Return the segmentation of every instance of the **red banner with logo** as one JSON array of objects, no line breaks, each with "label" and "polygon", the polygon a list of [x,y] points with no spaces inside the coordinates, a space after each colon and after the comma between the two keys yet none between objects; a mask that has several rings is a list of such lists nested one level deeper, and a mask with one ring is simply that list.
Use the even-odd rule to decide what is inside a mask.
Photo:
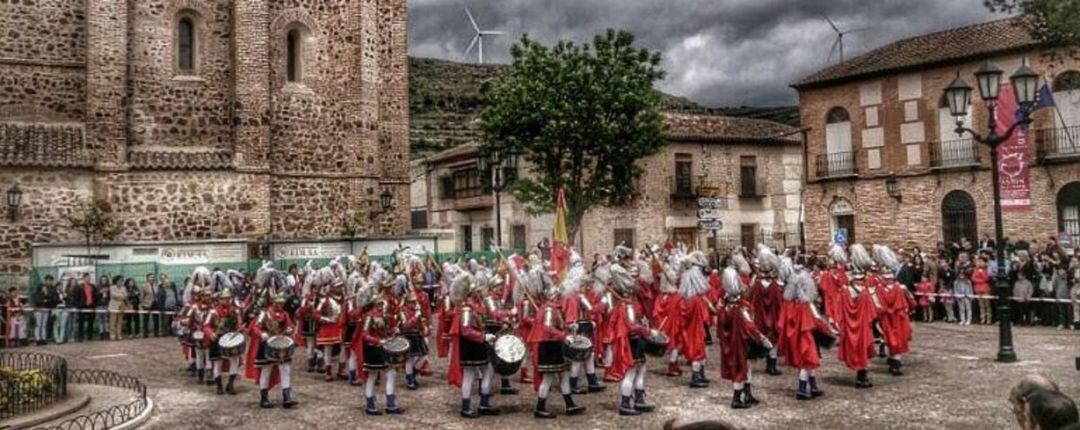
[{"label": "red banner with logo", "polygon": [[[997,147],[999,179],[1001,194],[1001,206],[1004,211],[1012,212],[1029,210],[1031,205],[1031,195],[1028,142],[1030,138],[1026,127],[1018,127],[1011,137]],[[1002,134],[1017,121],[1018,104],[1010,82],[1001,84],[997,105],[996,116],[996,133]]]}]

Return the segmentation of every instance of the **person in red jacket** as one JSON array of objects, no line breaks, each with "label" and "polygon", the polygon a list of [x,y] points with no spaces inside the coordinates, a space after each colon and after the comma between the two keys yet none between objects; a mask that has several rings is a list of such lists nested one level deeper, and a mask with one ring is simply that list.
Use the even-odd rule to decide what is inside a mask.
[{"label": "person in red jacket", "polygon": [[976,258],[975,266],[972,272],[971,279],[973,283],[973,293],[977,296],[976,301],[977,301],[981,324],[987,325],[992,323],[992,315],[990,299],[984,297],[991,294],[991,281],[988,272],[986,256],[980,256]]},{"label": "person in red jacket", "polygon": [[[283,401],[282,406],[288,410],[299,403],[291,397],[290,359],[282,359],[275,355],[266,342],[274,336],[292,337],[294,333],[294,327],[293,320],[283,308],[286,298],[282,293],[274,296],[268,308],[262,311],[256,319],[251,322],[248,329],[249,339],[247,358],[246,362],[255,364],[246,368],[245,377],[258,381],[260,389],[260,408],[272,408],[273,404],[269,400],[269,391],[279,383],[282,388]],[[275,275],[275,277],[283,280],[283,276]]]},{"label": "person in red jacket", "polygon": [[667,346],[667,358],[668,366],[666,376],[682,376],[682,371],[678,363],[679,354],[682,348],[684,323],[682,310],[683,296],[679,294],[679,284],[680,262],[676,253],[672,253],[663,265],[660,277],[660,294],[654,304],[654,314],[650,316],[651,320],[656,322],[657,329],[668,337],[669,342]]},{"label": "person in red jacket", "polygon": [[705,376],[705,363],[707,358],[705,340],[705,334],[713,320],[712,316],[718,312],[708,298],[709,286],[704,274],[707,263],[704,253],[696,250],[682,259],[683,272],[680,281],[679,294],[682,298],[680,307],[681,319],[683,323],[681,344],[683,354],[691,365],[691,377],[689,383],[691,388],[708,388],[708,382]]},{"label": "person in red jacket", "polygon": [[876,289],[868,279],[866,272],[875,266],[867,251],[859,244],[853,244],[851,248],[851,266],[853,273],[851,283],[841,286],[839,294],[838,304],[840,319],[836,322],[840,330],[838,355],[838,359],[850,369],[856,371],[856,388],[869,388],[873,387],[866,370],[870,360],[875,354],[875,346],[873,336],[873,325],[878,313],[876,303]]},{"label": "person in red jacket", "polygon": [[[643,307],[636,297],[637,282],[631,270],[626,268],[627,264],[621,262],[610,265],[610,295],[603,302],[604,310],[608,315],[611,332],[610,362],[605,379],[610,378],[620,382],[620,401],[618,405],[618,415],[635,416],[655,410],[655,406],[647,402],[645,396],[645,380],[646,370],[645,341],[651,334]],[[624,253],[617,246],[615,255],[621,260]]]},{"label": "person in red jacket", "polygon": [[[779,257],[763,244],[760,244],[757,251],[758,267],[757,275],[751,285],[749,294],[753,308],[753,312],[756,327],[763,332],[773,345],[777,345],[779,337],[777,326],[784,288],[778,276],[781,262]],[[768,351],[766,359],[766,373],[770,375],[780,375],[777,363],[778,352],[775,347]]]},{"label": "person in red jacket", "polygon": [[[572,249],[570,259],[570,267],[562,283],[563,289],[563,294],[561,306],[567,324],[576,324],[577,334],[586,337],[595,344],[596,340],[596,327],[594,305],[583,289],[588,287],[585,270],[579,254]],[[586,356],[584,361],[572,361],[569,379],[571,390],[574,394],[582,394],[603,391],[606,387],[600,384],[596,373],[595,349]],[[583,370],[587,379],[588,387],[579,387],[580,376]]]},{"label": "person in red jacket", "polygon": [[376,406],[375,385],[381,376],[385,377],[386,414],[400,414],[405,411],[397,405],[395,390],[396,386],[397,368],[390,363],[386,350],[383,346],[398,330],[397,305],[391,289],[398,279],[404,282],[404,277],[396,278],[377,267],[372,284],[367,286],[364,292],[360,293],[362,305],[365,309],[362,327],[362,345],[363,367],[365,374],[365,413],[370,416],[378,416],[384,414]]},{"label": "person in red jacket", "polygon": [[747,289],[734,268],[729,267],[724,269],[722,276],[725,292],[724,305],[719,309],[718,326],[718,335],[721,352],[721,377],[733,383],[734,392],[731,407],[735,409],[745,409],[759,402],[752,395],[750,383],[751,379],[751,372],[748,362],[748,342],[754,342],[769,350],[774,346],[765,335],[756,327],[750,306],[743,297]]},{"label": "person in red jacket", "polygon": [[[487,344],[495,341],[495,334],[485,333],[482,318],[475,309],[482,305],[479,295],[483,293],[475,285],[476,281],[473,275],[467,271],[463,270],[452,275],[449,291],[452,300],[457,310],[454,315],[454,320],[449,331],[451,339],[450,361],[447,374],[448,381],[461,389],[461,417],[474,418],[480,415],[497,415],[499,411],[491,406],[491,387],[494,371],[487,353]],[[471,407],[471,391],[478,375],[481,379],[480,388],[480,406],[475,410]]]},{"label": "person in red jacket", "polygon": [[818,297],[818,289],[809,272],[794,267],[795,272],[786,283],[778,326],[780,334],[778,349],[785,364],[798,370],[798,385],[796,396],[797,400],[807,400],[824,395],[817,383],[817,371],[821,361],[819,347],[815,339],[815,331],[831,338],[836,338],[837,331],[818,310],[815,303]]},{"label": "person in red jacket", "polygon": [[893,274],[901,265],[891,250],[885,245],[874,245],[874,254],[883,269],[879,277],[881,284],[877,290],[880,299],[881,307],[879,318],[883,339],[889,356],[887,360],[890,374],[897,376],[903,375],[902,368],[902,355],[910,351],[911,326],[909,318],[909,312],[915,305],[913,297],[902,284],[896,281]]},{"label": "person in red jacket", "polygon": [[[334,364],[340,354],[344,335],[346,311],[344,305],[343,289],[344,285],[340,280],[334,280],[328,286],[329,292],[317,302],[314,316],[319,325],[316,334],[316,346],[322,349],[325,362],[324,367],[326,381],[333,381],[335,377],[334,372]],[[344,367],[339,369],[342,379],[344,379]]]},{"label": "person in red jacket", "polygon": [[562,288],[554,284],[538,256],[534,254],[530,258],[530,268],[526,287],[532,291],[531,297],[543,301],[538,314],[538,321],[534,322],[532,331],[527,339],[531,349],[534,367],[534,388],[538,394],[534,414],[535,418],[550,419],[556,416],[547,409],[547,398],[553,385],[558,383],[565,403],[566,415],[577,415],[586,410],[584,406],[577,405],[574,401],[569,378],[569,365],[563,353],[563,345],[566,339],[568,330],[576,330],[576,323],[566,324],[561,308],[561,302],[563,298]]}]

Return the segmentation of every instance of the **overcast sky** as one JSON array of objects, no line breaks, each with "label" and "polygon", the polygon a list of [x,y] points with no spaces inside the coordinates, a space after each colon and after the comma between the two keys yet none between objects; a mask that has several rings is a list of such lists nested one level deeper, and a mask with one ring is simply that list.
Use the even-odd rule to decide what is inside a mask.
[{"label": "overcast sky", "polygon": [[474,34],[464,10],[467,5],[483,29],[506,31],[508,35],[485,39],[485,62],[509,62],[509,46],[525,34],[549,44],[561,38],[585,43],[608,28],[632,30],[641,45],[662,52],[667,78],[659,84],[660,89],[710,106],[767,105],[796,104],[797,96],[787,85],[827,64],[827,58],[836,35],[823,17],[828,16],[843,30],[870,27],[868,31],[853,33],[844,37],[845,58],[903,37],[999,18],[985,9],[982,0],[409,0],[410,55],[476,62],[475,52],[467,58],[463,53]]}]

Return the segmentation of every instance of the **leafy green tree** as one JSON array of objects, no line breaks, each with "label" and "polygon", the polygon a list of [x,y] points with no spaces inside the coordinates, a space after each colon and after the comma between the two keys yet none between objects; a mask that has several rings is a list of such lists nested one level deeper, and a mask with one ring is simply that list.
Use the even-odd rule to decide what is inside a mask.
[{"label": "leafy green tree", "polygon": [[82,204],[80,208],[65,217],[69,227],[78,232],[83,236],[89,256],[92,252],[92,246],[102,241],[115,239],[121,231],[121,227],[112,217],[109,205],[103,201],[92,200]]},{"label": "leafy green tree", "polygon": [[1036,39],[1057,46],[1065,48],[1065,53],[1075,58],[1080,58],[1080,51],[1077,47],[1080,42],[1080,0],[984,0],[986,7],[995,12],[1011,14],[1020,12],[1024,17],[1024,24]]},{"label": "leafy green tree", "polygon": [[480,116],[484,147],[519,151],[532,174],[518,179],[514,184],[513,193],[531,215],[554,211],[556,191],[561,187],[565,189],[569,230],[572,239],[579,228],[583,214],[594,205],[618,205],[628,203],[635,193],[634,182],[643,173],[635,161],[658,151],[662,146],[662,119],[658,109],[660,97],[653,89],[654,83],[664,77],[659,54],[634,45],[634,37],[630,32],[610,30],[595,37],[592,45],[561,41],[549,48],[526,36],[511,48],[512,68],[482,85],[484,107]]}]

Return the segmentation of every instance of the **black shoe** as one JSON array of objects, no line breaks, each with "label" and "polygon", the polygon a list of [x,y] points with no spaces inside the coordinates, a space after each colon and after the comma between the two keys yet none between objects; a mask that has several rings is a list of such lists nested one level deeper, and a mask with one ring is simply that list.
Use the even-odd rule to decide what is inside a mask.
[{"label": "black shoe", "polygon": [[313,356],[308,358],[307,363],[307,371],[308,373],[312,373],[315,371],[316,367],[316,358]]},{"label": "black shoe", "polygon": [[873,386],[869,379],[866,371],[862,370],[857,372],[856,388],[861,389],[872,388]]},{"label": "black shoe", "polygon": [[618,409],[618,414],[624,416],[637,416],[642,414],[642,412],[636,409],[631,406],[631,401],[629,396],[621,396],[621,400],[620,405]]},{"label": "black shoe", "polygon": [[214,378],[214,383],[216,386],[216,394],[219,395],[223,395],[224,393],[224,389],[221,378],[220,376]]},{"label": "black shoe", "polygon": [[731,406],[732,409],[746,409],[751,407],[745,400],[744,394],[744,390],[735,390],[732,401]]},{"label": "black shoe", "polygon": [[273,408],[273,404],[269,400],[268,391],[270,390],[264,389],[260,389],[260,407],[266,409]]},{"label": "black shoe", "polygon": [[590,393],[603,392],[607,387],[599,384],[598,378],[596,374],[587,375],[586,375],[588,383],[587,392]]},{"label": "black shoe", "polygon": [[510,382],[509,378],[502,378],[499,394],[504,395],[515,395],[519,393],[519,390],[513,387]]},{"label": "black shoe", "polygon": [[809,390],[809,381],[798,380],[798,388],[796,394],[796,400],[811,400],[813,397]]},{"label": "black shoe", "polygon": [[700,388],[706,388],[710,385],[699,375],[704,372],[691,371],[691,377],[689,385],[691,389]]},{"label": "black shoe", "polygon": [[460,416],[466,418],[478,418],[478,413],[471,408],[471,399],[461,399],[461,405]]},{"label": "black shoe", "polygon": [[299,403],[291,397],[291,388],[283,388],[282,391],[283,397],[283,401],[282,405],[284,409],[289,409],[297,405]]},{"label": "black shoe", "polygon": [[395,415],[404,413],[404,409],[396,405],[396,395],[387,395],[387,406],[385,410],[387,414]]},{"label": "black shoe", "polygon": [[783,374],[779,370],[777,365],[778,359],[769,357],[765,358],[767,359],[766,373],[770,375],[776,376]]},{"label": "black shoe", "polygon": [[375,397],[367,397],[366,400],[365,414],[371,416],[378,416],[382,415],[382,411],[377,408],[375,402]]},{"label": "black shoe", "polygon": [[204,379],[205,373],[203,369],[198,369],[196,373],[197,375],[197,384],[202,384],[204,383]]},{"label": "black shoe", "polygon": [[547,403],[545,398],[538,398],[535,410],[534,411],[534,418],[547,419],[551,419],[556,418],[554,414],[547,410],[546,403]]},{"label": "black shoe", "polygon": [[751,383],[747,382],[744,389],[745,399],[748,404],[752,405],[756,405],[761,402],[753,396],[752,391],[752,387]]},{"label": "black shoe", "polygon": [[816,377],[812,376],[809,379],[809,383],[811,396],[815,398],[823,396],[825,394],[824,391],[819,388],[817,384]]},{"label": "black shoe", "polygon": [[644,390],[635,390],[634,400],[634,404],[633,408],[638,411],[646,413],[655,411],[655,406],[647,403]]},{"label": "black shoe", "polygon": [[584,406],[576,405],[573,400],[572,395],[563,395],[564,398],[566,413],[567,416],[577,415],[585,411],[586,407]]},{"label": "black shoe", "polygon": [[903,376],[903,373],[900,368],[901,364],[900,361],[889,357],[888,361],[889,369],[888,368],[889,373],[893,376]]},{"label": "black shoe", "polygon": [[230,375],[227,384],[225,388],[225,392],[230,395],[235,395],[237,394],[234,388],[234,382],[237,376],[235,375]]}]

